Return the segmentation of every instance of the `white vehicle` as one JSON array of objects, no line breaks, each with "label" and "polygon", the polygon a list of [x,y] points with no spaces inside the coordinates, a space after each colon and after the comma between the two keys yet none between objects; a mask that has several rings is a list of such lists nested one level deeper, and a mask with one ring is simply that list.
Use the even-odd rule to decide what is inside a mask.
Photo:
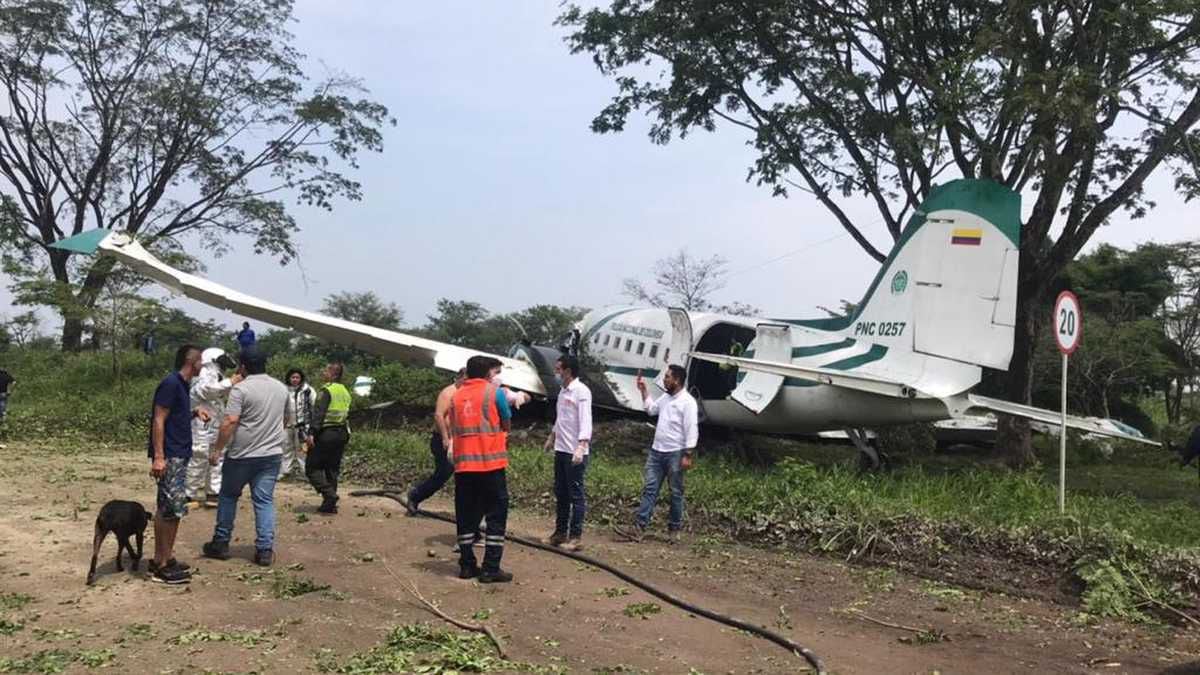
[{"label": "white vehicle", "polygon": [[[668,365],[683,366],[708,424],[768,433],[805,434],[844,429],[872,465],[880,461],[861,431],[866,428],[951,419],[994,412],[1021,416],[1051,424],[1060,424],[1060,413],[971,394],[985,367],[1007,369],[1012,353],[1017,297],[1020,195],[997,183],[983,180],[956,180],[935,188],[910,221],[851,316],[813,320],[732,316],[656,308],[616,307],[590,311],[563,345],[517,345],[502,359],[505,385],[543,397],[554,398],[553,362],[564,349],[581,355],[598,404],[629,411],[642,410],[635,383],[639,372],[660,380]],[[110,255],[169,288],[208,305],[384,356],[455,371],[478,351],[271,303],[167,266],[126,235],[97,230],[55,244],[64,249]],[[1069,426],[1097,434],[1146,441],[1086,419],[1069,416]]]},{"label": "white vehicle", "polygon": [[374,378],[362,375],[358,375],[351,386],[351,390],[356,396],[367,397],[371,395],[372,389],[375,382]]}]

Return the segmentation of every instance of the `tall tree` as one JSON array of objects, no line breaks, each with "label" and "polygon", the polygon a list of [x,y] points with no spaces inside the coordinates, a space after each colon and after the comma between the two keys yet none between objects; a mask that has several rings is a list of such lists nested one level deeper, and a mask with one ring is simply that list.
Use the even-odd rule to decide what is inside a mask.
[{"label": "tall tree", "polygon": [[400,330],[403,319],[403,312],[396,304],[382,300],[373,290],[364,292],[337,292],[325,298],[321,312],[327,315],[375,327],[391,330]]},{"label": "tall tree", "polygon": [[[917,0],[901,3],[878,0],[613,0],[608,9],[568,6],[557,21],[572,31],[566,40],[574,53],[590,53],[599,69],[616,80],[618,93],[591,123],[599,133],[622,131],[632,113],[643,108],[654,117],[649,136],[656,144],[723,124],[746,131],[758,155],[748,177],[784,196],[791,187],[813,194],[872,258],[882,261],[906,221],[938,181],[958,176],[993,179],[1027,195],[1030,206],[1022,237],[1015,351],[1004,384],[1010,399],[1029,401],[1036,341],[1052,281],[1098,229],[1122,208],[1139,218],[1153,205],[1143,192],[1146,180],[1157,172],[1173,172],[1178,188],[1195,197],[1200,191],[1195,171],[1200,164],[1200,92],[1197,57],[1200,52],[1200,7],[1192,0],[1016,0]],[[999,439],[1014,466],[1034,461],[1028,423],[1002,418]],[[864,196],[878,209],[888,246],[845,208],[848,199]]]},{"label": "tall tree", "polygon": [[431,338],[457,345],[483,349],[480,343],[489,343],[493,341],[488,337],[481,336],[481,329],[491,314],[481,304],[469,301],[453,301],[442,297],[436,304],[436,313],[428,316],[429,322],[424,330]]},{"label": "tall tree", "polygon": [[522,338],[534,343],[550,344],[568,334],[587,311],[586,308],[574,306],[537,305],[509,314],[504,317],[515,327],[519,327],[519,333],[515,337]]},{"label": "tall tree", "polygon": [[14,316],[5,323],[5,329],[12,341],[20,348],[28,347],[40,337],[40,320],[35,311],[29,311]]},{"label": "tall tree", "polygon": [[1167,268],[1174,281],[1173,290],[1163,303],[1161,314],[1164,332],[1170,346],[1170,357],[1175,365],[1175,370],[1165,381],[1163,388],[1168,419],[1172,424],[1181,421],[1185,391],[1195,391],[1196,378],[1200,375],[1200,241],[1179,243],[1173,247],[1175,255]]},{"label": "tall tree", "polygon": [[513,345],[522,340],[543,344],[551,344],[568,333],[587,310],[574,306],[536,305],[519,311],[506,314],[493,314],[478,303],[467,301],[453,301],[443,298],[438,301],[435,314],[429,316],[429,322],[422,332],[433,339],[504,355]]},{"label": "tall tree", "polygon": [[[1158,391],[1173,372],[1170,346],[1160,315],[1163,305],[1176,289],[1170,266],[1179,257],[1175,246],[1147,242],[1129,251],[1105,244],[1069,263],[1054,284],[1056,288],[1070,288],[1079,296],[1085,317],[1086,337],[1071,360],[1073,375],[1069,378],[1071,406],[1088,414],[1120,418],[1143,429],[1149,419],[1138,407],[1139,400],[1148,392]],[[1040,376],[1034,386],[1033,398],[1040,405],[1057,409],[1059,397],[1058,364],[1061,357],[1052,339],[1042,339],[1035,370]]]},{"label": "tall tree", "polygon": [[725,288],[728,260],[720,255],[713,255],[707,258],[695,258],[684,248],[674,254],[656,261],[652,270],[653,283],[648,284],[632,278],[623,280],[623,294],[635,302],[640,302],[656,307],[677,307],[690,311],[714,312],[749,316],[760,312],[757,308],[742,302],[719,305],[712,299],[713,294]]},{"label": "tall tree", "polygon": [[286,264],[295,254],[292,236],[298,228],[281,197],[294,194],[299,203],[329,209],[337,198],[360,199],[361,185],[343,175],[340,166],[355,167],[358,151],[382,149],[380,127],[390,120],[385,107],[361,97],[357,81],[339,75],[308,85],[286,26],[292,18],[292,0],[22,0],[0,4],[0,190],[19,220],[2,228],[7,271],[18,280],[15,290],[18,303],[52,305],[63,316],[62,347],[78,348],[84,323],[113,271],[110,259],[83,259],[49,246],[61,239],[100,227],[123,231],[153,250],[179,250],[184,238],[214,252],[230,247],[232,237],[246,237],[256,253],[270,254]]}]

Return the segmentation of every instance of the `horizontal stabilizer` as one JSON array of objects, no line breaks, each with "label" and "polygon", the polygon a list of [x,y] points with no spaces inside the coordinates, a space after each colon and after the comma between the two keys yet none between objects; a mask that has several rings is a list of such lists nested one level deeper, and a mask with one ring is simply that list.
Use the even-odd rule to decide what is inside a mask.
[{"label": "horizontal stabilizer", "polygon": [[274,303],[230,289],[198,276],[179,271],[160,261],[124,233],[106,233],[98,240],[73,237],[60,243],[62,248],[82,253],[97,249],[103,255],[114,257],[124,264],[176,292],[215,308],[230,310],[240,315],[284,328],[291,329],[380,356],[450,371],[464,367],[470,357],[478,355],[494,356],[505,366],[501,378],[505,386],[544,396],[545,387],[535,368],[527,362],[403,333],[360,324]]},{"label": "horizontal stabilizer", "polygon": [[734,366],[751,371],[756,371],[829,385],[900,398],[912,398],[920,393],[910,386],[902,383],[868,376],[850,374],[844,371],[815,367],[802,367],[794,364],[760,360],[701,352],[693,352],[690,357],[710,362]]},{"label": "horizontal stabilizer", "polygon": [[[948,404],[952,411],[958,408],[956,416],[978,414],[983,411],[987,411],[1021,417],[1053,425],[1061,425],[1063,421],[1062,413],[973,394],[966,394],[969,405],[965,408]],[[1146,438],[1125,433],[1105,427],[1096,420],[1077,416],[1067,415],[1066,424],[1070,428],[1094,434],[1161,447],[1161,443]]]}]

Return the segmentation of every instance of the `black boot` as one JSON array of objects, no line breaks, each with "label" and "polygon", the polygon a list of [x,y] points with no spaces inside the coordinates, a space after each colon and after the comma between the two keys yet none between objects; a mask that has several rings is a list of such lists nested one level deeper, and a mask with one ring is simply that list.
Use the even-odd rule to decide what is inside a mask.
[{"label": "black boot", "polygon": [[338,499],[337,495],[331,497],[327,496],[324,497],[321,505],[317,510],[319,513],[334,514],[338,513],[337,505]]},{"label": "black boot", "polygon": [[202,552],[205,557],[221,560],[226,560],[230,558],[229,547],[229,542],[213,540],[204,544],[202,548]]},{"label": "black boot", "polygon": [[507,583],[513,581],[513,574],[498,568],[490,571],[486,570],[479,573],[479,583]]}]

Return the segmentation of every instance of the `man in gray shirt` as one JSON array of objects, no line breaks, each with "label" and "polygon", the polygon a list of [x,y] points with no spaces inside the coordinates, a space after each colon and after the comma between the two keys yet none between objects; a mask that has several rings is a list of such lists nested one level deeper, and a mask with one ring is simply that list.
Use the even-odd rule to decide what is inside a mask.
[{"label": "man in gray shirt", "polygon": [[285,385],[265,373],[266,359],[255,347],[241,352],[239,374],[245,377],[231,389],[217,439],[210,454],[210,462],[219,461],[222,451],[228,448],[224,462],[213,539],[202,547],[205,557],[228,559],[238,501],[244,488],[249,484],[255,516],[256,538],[255,563],[269,567],[273,561],[275,526],[274,491],[287,438],[287,432],[295,417],[294,407]]}]

